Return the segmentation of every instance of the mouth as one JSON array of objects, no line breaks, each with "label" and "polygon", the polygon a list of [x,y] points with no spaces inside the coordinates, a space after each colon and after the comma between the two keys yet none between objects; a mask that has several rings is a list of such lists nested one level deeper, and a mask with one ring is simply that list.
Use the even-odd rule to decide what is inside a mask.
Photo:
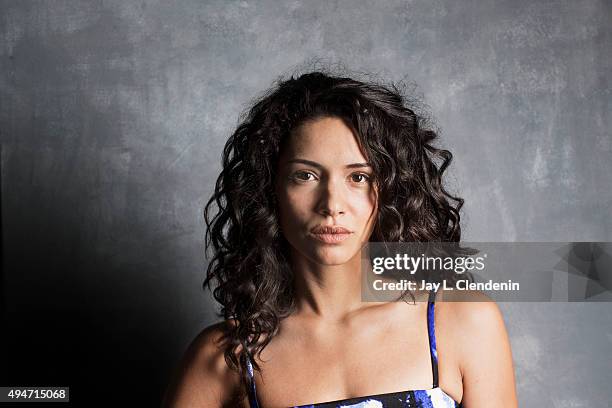
[{"label": "mouth", "polygon": [[317,226],[310,231],[311,236],[316,239],[324,243],[331,244],[338,243],[343,241],[349,237],[353,232],[344,227],[340,226]]}]

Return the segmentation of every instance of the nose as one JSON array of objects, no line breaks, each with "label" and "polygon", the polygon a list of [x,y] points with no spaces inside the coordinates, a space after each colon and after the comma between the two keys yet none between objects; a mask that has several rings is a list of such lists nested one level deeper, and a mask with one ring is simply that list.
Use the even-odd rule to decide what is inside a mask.
[{"label": "nose", "polygon": [[334,218],[345,213],[346,209],[346,203],[342,189],[342,186],[338,185],[334,180],[328,179],[326,183],[321,183],[321,193],[317,208],[318,213],[326,217],[330,216]]}]

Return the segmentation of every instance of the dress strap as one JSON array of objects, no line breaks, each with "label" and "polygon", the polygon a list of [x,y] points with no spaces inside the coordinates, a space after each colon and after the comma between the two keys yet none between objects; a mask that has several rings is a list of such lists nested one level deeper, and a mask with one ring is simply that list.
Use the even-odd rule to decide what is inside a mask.
[{"label": "dress strap", "polygon": [[247,374],[249,383],[248,386],[248,390],[249,404],[250,408],[260,408],[257,400],[255,380],[254,377],[254,372],[252,364],[250,358],[245,353],[245,359],[247,370]]},{"label": "dress strap", "polygon": [[436,344],[435,329],[435,299],[436,291],[433,289],[429,291],[429,296],[427,308],[427,322],[428,332],[430,351],[431,363],[432,367],[433,387],[434,388],[438,387],[439,383],[438,378],[438,361]]}]

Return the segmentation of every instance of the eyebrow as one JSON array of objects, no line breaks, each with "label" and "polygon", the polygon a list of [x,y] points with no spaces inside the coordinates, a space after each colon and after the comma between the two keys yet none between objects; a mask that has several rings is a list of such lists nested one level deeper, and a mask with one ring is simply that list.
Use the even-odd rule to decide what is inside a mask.
[{"label": "eyebrow", "polygon": [[[292,159],[287,161],[287,163],[300,163],[309,165],[317,168],[322,169],[323,167],[322,165],[316,162],[310,160],[302,159]],[[365,162],[363,163],[354,163],[346,165],[345,168],[359,168],[372,167],[369,163]]]}]

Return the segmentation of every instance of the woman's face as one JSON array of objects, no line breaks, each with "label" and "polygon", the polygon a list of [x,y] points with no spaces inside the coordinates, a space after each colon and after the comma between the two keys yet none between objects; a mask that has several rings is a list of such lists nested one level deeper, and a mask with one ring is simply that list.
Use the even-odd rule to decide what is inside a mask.
[{"label": "woman's face", "polygon": [[376,211],[376,195],[375,188],[371,181],[372,171],[360,149],[354,134],[341,119],[334,117],[324,117],[305,122],[293,131],[280,157],[276,183],[281,231],[297,253],[318,264],[325,265],[340,265],[352,259],[368,241],[373,229]]}]

